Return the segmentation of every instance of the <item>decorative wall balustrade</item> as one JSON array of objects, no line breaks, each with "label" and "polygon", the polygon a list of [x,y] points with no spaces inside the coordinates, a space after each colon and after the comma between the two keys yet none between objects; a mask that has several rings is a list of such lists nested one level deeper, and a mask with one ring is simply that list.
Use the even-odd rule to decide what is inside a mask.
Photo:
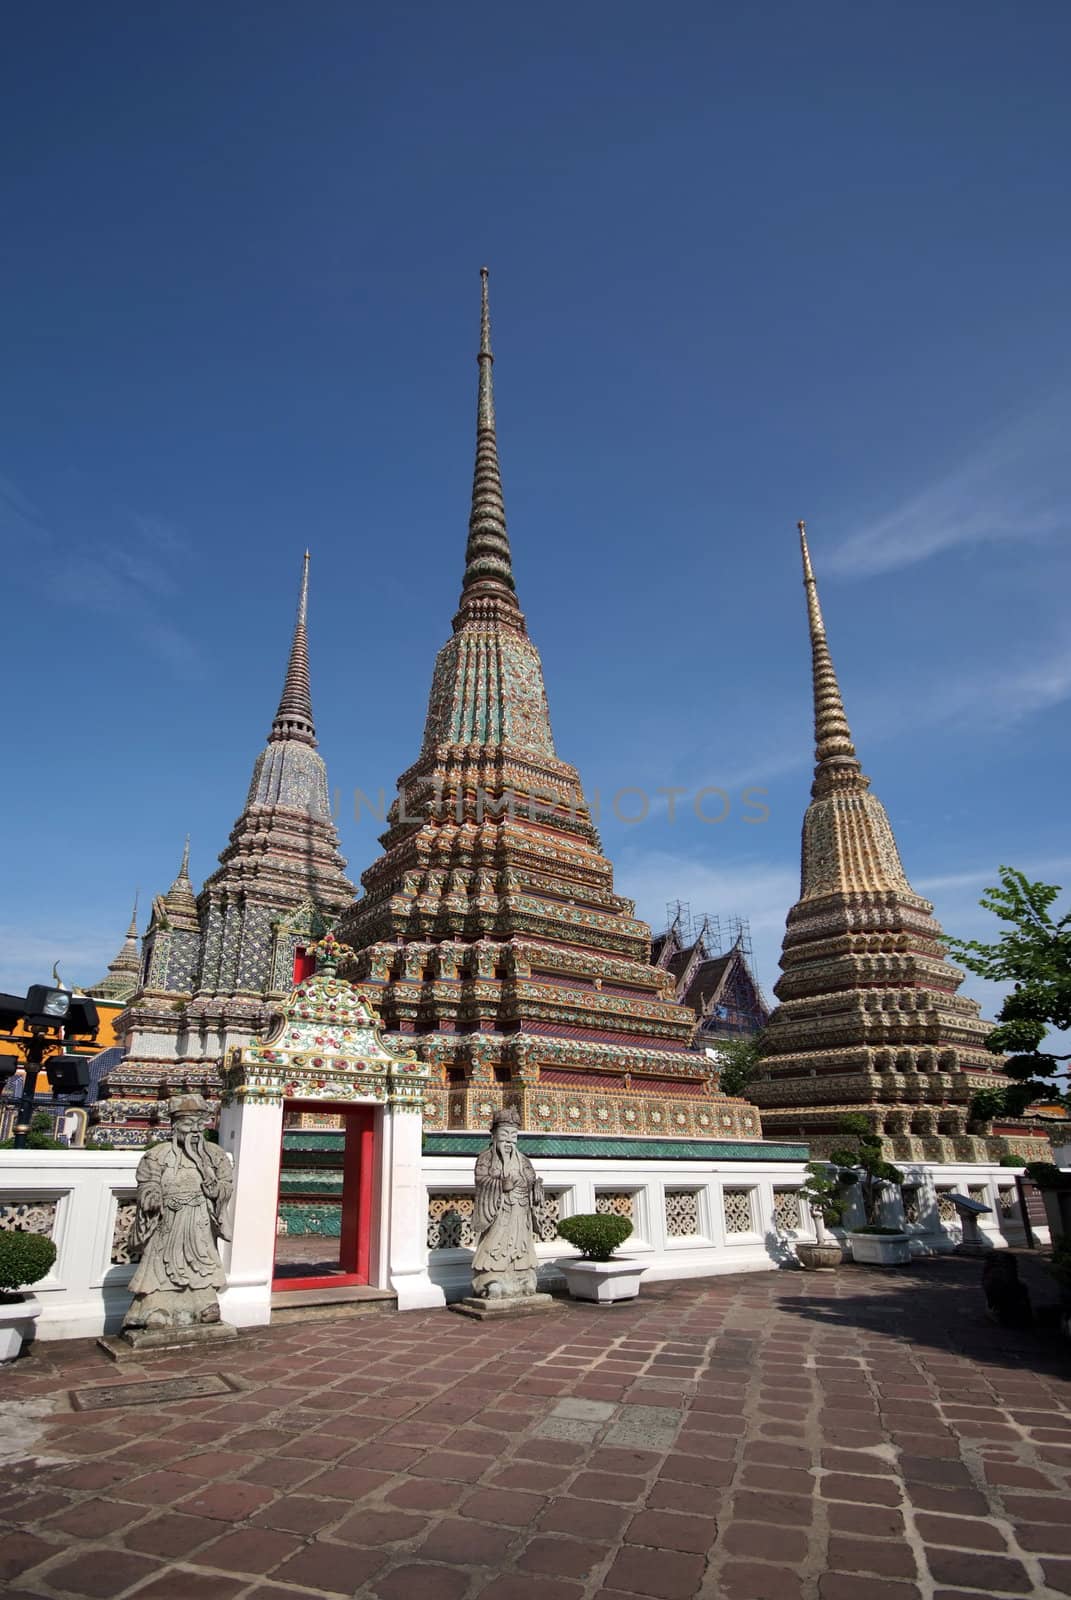
[{"label": "decorative wall balustrade", "polygon": [[695,1189],[678,1189],[666,1188],[665,1193],[665,1220],[667,1236],[675,1238],[700,1236],[700,1192]]},{"label": "decorative wall balustrade", "polygon": [[723,1211],[725,1231],[727,1235],[750,1233],[755,1229],[751,1204],[751,1189],[737,1188],[725,1188],[723,1192]]},{"label": "decorative wall balustrade", "polygon": [[[546,1272],[570,1250],[556,1232],[561,1219],[586,1211],[629,1216],[635,1230],[622,1251],[646,1263],[645,1280],[770,1268],[784,1261],[784,1236],[813,1237],[813,1222],[797,1191],[805,1176],[804,1163],[678,1160],[616,1161],[577,1156],[536,1159],[546,1196],[536,1249]],[[33,1290],[42,1307],[37,1336],[42,1339],[78,1338],[116,1331],[128,1306],[135,1180],[140,1151],[8,1151],[0,1159],[0,1229],[47,1232],[58,1246],[55,1267]],[[902,1198],[890,1193],[888,1222],[904,1223],[922,1251],[950,1250],[961,1235],[950,1192],[970,1193],[992,1209],[978,1220],[980,1232],[996,1246],[1026,1243],[1013,1175],[1008,1169],[917,1165],[908,1169]],[[471,1157],[424,1156],[422,1170],[428,1197],[424,1221],[432,1276],[451,1294],[467,1292],[471,1279],[473,1180]]]},{"label": "decorative wall balustrade", "polygon": [[40,1151],[5,1151],[0,1159],[0,1230],[37,1232],[52,1238],[58,1252],[52,1269],[32,1290],[41,1307],[36,1336],[41,1339],[79,1338],[117,1331],[130,1299],[126,1286],[134,1269],[129,1246],[134,1214],[135,1172],[142,1150],[106,1152],[76,1149]]},{"label": "decorative wall balustrade", "polygon": [[37,1233],[52,1238],[54,1229],[57,1207],[56,1201],[29,1202],[25,1201],[12,1201],[0,1204],[0,1231]]},{"label": "decorative wall balustrade", "polygon": [[131,1239],[137,1208],[134,1197],[117,1201],[110,1254],[110,1260],[113,1265],[131,1265],[135,1259],[131,1249]]},{"label": "decorative wall balustrade", "polygon": [[428,1212],[427,1245],[430,1250],[459,1249],[474,1249],[476,1242],[473,1226],[474,1193],[433,1193],[429,1195]]}]

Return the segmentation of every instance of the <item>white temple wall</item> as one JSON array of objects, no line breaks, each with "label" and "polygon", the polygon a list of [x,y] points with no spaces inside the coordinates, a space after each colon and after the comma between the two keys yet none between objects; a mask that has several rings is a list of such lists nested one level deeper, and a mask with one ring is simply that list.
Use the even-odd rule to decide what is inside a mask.
[{"label": "white temple wall", "polygon": [[[532,1159],[552,1207],[560,1218],[603,1210],[630,1217],[634,1231],[619,1253],[646,1264],[645,1281],[772,1269],[792,1258],[791,1242],[815,1238],[813,1224],[795,1195],[806,1176],[802,1162],[610,1160],[579,1156]],[[423,1165],[431,1279],[453,1300],[470,1292],[472,1252],[471,1217],[474,1188],[473,1157],[425,1156]],[[553,1262],[577,1253],[560,1238],[539,1241],[540,1287],[553,1287],[562,1280]]]},{"label": "white temple wall", "polygon": [[[805,1174],[802,1162],[616,1161],[538,1157],[534,1163],[559,1217],[602,1209],[631,1215],[635,1232],[621,1252],[645,1261],[650,1281],[772,1269],[790,1259],[794,1240],[814,1238],[813,1225],[795,1196]],[[142,1150],[0,1151],[0,1229],[20,1227],[52,1236],[58,1256],[50,1275],[32,1290],[43,1306],[36,1333],[43,1340],[88,1337],[118,1330],[130,1300],[127,1241],[133,1217],[136,1169]],[[419,1157],[419,1116],[403,1111],[387,1120],[376,1192],[385,1197],[378,1235],[373,1242],[372,1278],[398,1293],[400,1309],[433,1305],[470,1291],[473,1157]],[[233,1142],[223,1128],[222,1148],[238,1151],[237,1188],[249,1197],[224,1258],[230,1278],[221,1299],[225,1317],[242,1326],[262,1324],[270,1318],[270,1277],[280,1123],[278,1108],[257,1107]],[[1015,1191],[1015,1170],[996,1166],[903,1164],[916,1220],[906,1223],[915,1256],[950,1253],[962,1236],[946,1195],[952,1189],[991,1204],[992,1214],[979,1219],[982,1240],[997,1248],[1026,1244]],[[541,1278],[554,1284],[554,1260],[572,1253],[562,1240],[540,1241]],[[900,1225],[900,1200],[894,1191],[886,1203],[886,1221]],[[1048,1243],[1047,1230],[1034,1227],[1039,1242]]]},{"label": "white temple wall", "polygon": [[56,1340],[92,1336],[117,1331],[131,1299],[127,1286],[135,1268],[125,1246],[134,1215],[135,1173],[142,1150],[105,1152],[84,1149],[69,1151],[0,1151],[0,1227],[15,1226],[51,1236],[57,1247],[57,1258],[48,1276],[31,1289],[43,1308],[37,1323],[37,1338]]}]

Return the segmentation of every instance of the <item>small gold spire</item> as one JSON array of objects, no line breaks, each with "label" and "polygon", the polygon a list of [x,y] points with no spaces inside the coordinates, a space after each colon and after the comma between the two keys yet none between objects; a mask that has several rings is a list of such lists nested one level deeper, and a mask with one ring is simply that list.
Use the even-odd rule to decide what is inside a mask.
[{"label": "small gold spire", "polygon": [[797,524],[799,534],[812,654],[815,752],[816,763],[812,793],[815,797],[846,785],[866,789],[870,783],[863,775],[854,747],[828,645],[806,534],[806,523],[801,519]]}]

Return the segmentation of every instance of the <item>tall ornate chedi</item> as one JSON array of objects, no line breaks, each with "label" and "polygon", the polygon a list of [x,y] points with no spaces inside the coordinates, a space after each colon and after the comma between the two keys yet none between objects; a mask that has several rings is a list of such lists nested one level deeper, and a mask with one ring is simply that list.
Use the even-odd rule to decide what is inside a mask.
[{"label": "tall ornate chedi", "polygon": [[968,1132],[970,1101],[977,1090],[1007,1082],[984,1042],[989,1030],[975,1001],[957,994],[963,975],[944,958],[943,936],[931,904],[913,892],[907,880],[887,814],[860,768],[831,659],[803,522],[799,526],[812,655],[816,763],[811,798],[803,823],[800,899],[788,914],[775,1009],[766,1028],[762,1077],[749,1088],[768,1134],[807,1139],[815,1155],[828,1154],[838,1120],[847,1112],[864,1112],[893,1159],[995,1160],[1012,1148],[1040,1157],[1045,1149],[1025,1124],[1018,1138],[987,1138]]},{"label": "tall ornate chedi", "polygon": [[215,1097],[222,1063],[230,1049],[265,1031],[278,1002],[305,973],[304,950],[332,924],[354,895],[331,816],[325,765],[318,751],[311,703],[307,629],[309,555],[305,553],[296,619],[283,690],[265,747],[256,760],[246,802],[216,869],[196,896],[190,879],[188,840],[178,876],[165,896],[156,897],[143,947],[139,985],[115,1025],[127,1057],[108,1079],[112,1098],[100,1106],[98,1137],[136,1144],[166,1112],[166,1099],[187,1084]]},{"label": "tall ornate chedi", "polygon": [[693,1013],[673,999],[673,975],[650,964],[650,932],[613,888],[612,864],[603,856],[576,771],[556,755],[539,656],[517,601],[497,450],[486,268],[483,272],[475,471],[463,583],[452,635],[437,657],[420,755],[403,776],[381,840],[384,854],[362,875],[364,894],[342,918],[338,934],[356,950],[347,973],[368,985],[388,1031],[403,1037],[436,1072],[424,1112],[430,1126],[486,1128],[490,1114],[504,1103],[516,1106],[529,1130],[760,1137],[759,1118],[751,1106],[718,1095],[711,1062],[688,1050],[697,1024]]}]

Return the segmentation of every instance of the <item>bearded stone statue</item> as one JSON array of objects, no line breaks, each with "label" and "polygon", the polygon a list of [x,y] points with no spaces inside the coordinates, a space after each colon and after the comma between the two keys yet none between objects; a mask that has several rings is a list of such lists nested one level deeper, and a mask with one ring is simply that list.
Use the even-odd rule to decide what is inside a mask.
[{"label": "bearded stone statue", "polygon": [[478,1157],[475,1168],[474,1230],[478,1239],[472,1265],[474,1296],[483,1299],[536,1295],[538,1261],[534,1243],[535,1213],[544,1203],[543,1186],[527,1156],[516,1147],[520,1127],[518,1113],[510,1107],[494,1113],[489,1146]]},{"label": "bearded stone statue", "polygon": [[137,1209],[131,1243],[140,1260],[129,1286],[134,1298],[123,1322],[123,1333],[134,1340],[150,1332],[221,1328],[218,1292],[227,1284],[216,1241],[230,1236],[229,1205],[234,1185],[231,1157],[205,1138],[204,1128],[212,1109],[200,1095],[186,1094],[170,1100],[171,1138],[148,1149],[136,1171]]}]

